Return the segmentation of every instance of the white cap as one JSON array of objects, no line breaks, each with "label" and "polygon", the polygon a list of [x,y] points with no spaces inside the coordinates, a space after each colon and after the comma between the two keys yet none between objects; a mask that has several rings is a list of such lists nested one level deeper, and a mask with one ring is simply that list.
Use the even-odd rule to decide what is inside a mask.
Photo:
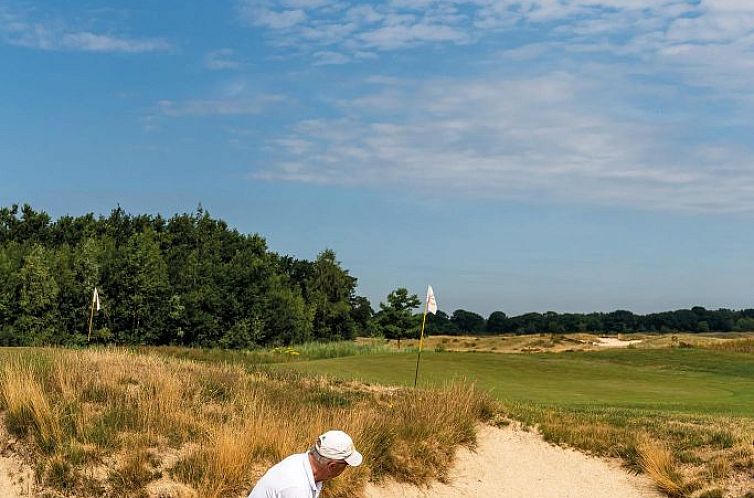
[{"label": "white cap", "polygon": [[362,462],[364,456],[355,449],[351,437],[343,431],[335,430],[331,430],[319,436],[315,446],[319,454],[324,457],[336,460],[344,460],[349,465],[354,467],[359,466]]}]

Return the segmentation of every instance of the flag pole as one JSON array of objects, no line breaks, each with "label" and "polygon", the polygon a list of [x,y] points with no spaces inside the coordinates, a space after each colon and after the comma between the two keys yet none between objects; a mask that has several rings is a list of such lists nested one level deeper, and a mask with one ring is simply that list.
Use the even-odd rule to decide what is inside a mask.
[{"label": "flag pole", "polygon": [[423,338],[426,320],[428,304],[429,300],[429,294],[425,299],[425,304],[422,322],[420,337],[419,348],[417,358],[416,368],[415,373],[414,388],[416,388],[418,379],[419,366],[423,343]]},{"label": "flag pole", "polygon": [[90,310],[89,324],[88,331],[88,343],[91,339],[92,328],[93,322],[93,316],[94,312],[95,300],[94,293],[92,299]]}]

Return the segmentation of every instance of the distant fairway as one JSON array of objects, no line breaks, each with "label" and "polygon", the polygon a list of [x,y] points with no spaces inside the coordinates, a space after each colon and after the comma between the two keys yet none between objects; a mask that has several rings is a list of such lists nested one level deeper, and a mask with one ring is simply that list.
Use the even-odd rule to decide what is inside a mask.
[{"label": "distant fairway", "polygon": [[[664,410],[702,414],[718,414],[754,417],[754,359],[751,355],[696,349],[636,350],[592,352],[517,354],[438,352],[423,352],[419,385],[434,385],[465,378],[503,401],[524,402],[582,408],[586,406]],[[289,363],[286,367],[308,372],[389,385],[413,385],[416,355],[409,353],[384,353],[371,355]]]}]

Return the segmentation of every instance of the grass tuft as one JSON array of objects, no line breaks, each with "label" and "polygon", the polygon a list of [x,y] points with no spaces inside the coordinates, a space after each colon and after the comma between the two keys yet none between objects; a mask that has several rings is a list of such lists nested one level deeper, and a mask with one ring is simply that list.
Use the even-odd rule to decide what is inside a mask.
[{"label": "grass tuft", "polygon": [[9,432],[20,437],[31,436],[35,439],[40,449],[49,454],[53,453],[60,443],[62,438],[62,431],[59,418],[42,386],[28,369],[11,364],[7,364],[0,375],[0,399],[5,410],[5,423]]},{"label": "grass tuft", "polygon": [[684,479],[675,462],[672,453],[667,446],[647,438],[639,442],[637,447],[639,456],[639,463],[643,471],[655,482],[659,489],[667,494],[671,497],[683,498],[687,496],[687,489],[684,484]]}]

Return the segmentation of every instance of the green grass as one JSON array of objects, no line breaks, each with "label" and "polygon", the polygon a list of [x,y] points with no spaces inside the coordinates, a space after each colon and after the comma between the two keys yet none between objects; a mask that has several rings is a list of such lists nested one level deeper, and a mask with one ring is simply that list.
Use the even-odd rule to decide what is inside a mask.
[{"label": "green grass", "polygon": [[235,364],[242,365],[252,369],[259,365],[294,362],[294,361],[327,359],[354,356],[372,355],[382,353],[394,352],[395,348],[383,343],[357,343],[353,341],[338,341],[336,342],[311,342],[288,347],[279,347],[271,349],[239,350],[229,350],[202,348],[190,348],[171,346],[150,347],[146,346],[132,348],[138,353],[183,359],[201,362]]},{"label": "green grass", "polygon": [[[622,350],[552,354],[443,353],[423,352],[420,374],[420,386],[438,385],[453,380],[466,379],[504,402],[526,402],[575,408],[590,406],[666,410],[702,414],[738,415],[754,418],[754,360],[747,354],[697,349],[665,349],[661,350]],[[407,352],[289,363],[286,367],[309,373],[323,374],[344,379],[357,379],[365,382],[404,386],[413,384],[416,356]]]},{"label": "green grass", "polygon": [[[419,387],[432,388],[459,381],[487,392],[502,402],[499,408],[505,418],[536,427],[546,440],[592,453],[620,457],[633,469],[647,472],[662,489],[677,488],[674,496],[696,498],[709,490],[722,489],[724,497],[739,497],[740,482],[754,484],[754,449],[750,446],[754,428],[754,361],[747,344],[730,349],[679,348],[641,349],[524,354],[424,351],[422,358]],[[429,402],[444,390],[401,390],[383,395],[380,389],[339,382],[331,383],[311,375],[386,385],[413,386],[416,353],[391,349],[382,344],[314,343],[293,348],[258,351],[232,351],[174,348],[138,348],[152,358],[132,353],[119,358],[130,366],[117,375],[102,376],[89,362],[63,372],[76,372],[82,379],[76,400],[105,405],[94,419],[77,417],[80,411],[67,409],[70,404],[55,404],[54,416],[60,419],[60,431],[82,437],[82,443],[50,447],[56,452],[43,472],[49,482],[68,482],[68,467],[56,464],[84,461],[100,453],[125,451],[116,433],[134,433],[144,421],[160,422],[122,400],[127,392],[144,383],[145,372],[132,368],[132,362],[140,362],[162,373],[152,373],[148,385],[165,390],[165,403],[155,396],[156,407],[190,401],[215,407],[203,419],[206,424],[224,423],[231,412],[248,404],[238,402],[239,390],[264,382],[268,409],[287,399],[315,411],[359,413],[387,403],[390,421],[418,421],[410,427],[411,440],[426,440],[423,430],[440,425],[440,419],[418,423],[420,417],[413,413],[398,414],[392,406],[394,396],[426,396],[409,402],[405,406],[434,413],[440,410]],[[53,350],[0,350],[0,364],[5,360],[33,373],[41,388],[55,399],[66,396],[59,369],[53,376],[53,358],[69,353]],[[160,423],[159,433],[175,446],[215,432],[195,429],[197,409],[192,408],[190,416],[177,417],[175,425]],[[27,432],[28,414],[22,410],[5,414],[6,426]],[[169,389],[168,376],[179,385],[191,373],[190,394],[178,395]],[[137,458],[132,466],[123,468],[124,475],[140,479],[144,467]],[[236,433],[231,431],[224,445],[231,449],[225,453],[235,455]],[[431,449],[412,445],[410,450],[447,459]],[[298,419],[287,404],[279,420]],[[219,483],[227,462],[211,460],[218,470]],[[99,361],[96,368],[115,368],[111,361]],[[164,360],[154,356],[188,359],[199,363]],[[472,431],[475,417],[470,417],[462,430]],[[407,467],[404,479],[409,479],[419,468]],[[86,354],[95,359],[109,351],[93,351]],[[186,461],[190,476],[195,469],[193,461]],[[295,386],[302,387],[293,396],[289,391]],[[78,419],[83,428],[67,423]],[[83,444],[94,444],[96,451],[87,448]],[[108,402],[115,395],[121,402]]]},{"label": "green grass", "polygon": [[[688,348],[523,354],[425,352],[422,357],[419,387],[429,387],[463,379],[501,400],[505,416],[536,428],[549,442],[575,447],[592,454],[620,457],[633,470],[646,472],[661,490],[680,498],[699,498],[712,489],[706,496],[739,497],[741,485],[754,486],[754,452],[751,447],[751,436],[754,432],[754,357],[742,352]],[[370,383],[413,386],[416,355],[407,352],[290,363],[276,367],[282,372],[328,375],[342,379],[355,379]]]}]

